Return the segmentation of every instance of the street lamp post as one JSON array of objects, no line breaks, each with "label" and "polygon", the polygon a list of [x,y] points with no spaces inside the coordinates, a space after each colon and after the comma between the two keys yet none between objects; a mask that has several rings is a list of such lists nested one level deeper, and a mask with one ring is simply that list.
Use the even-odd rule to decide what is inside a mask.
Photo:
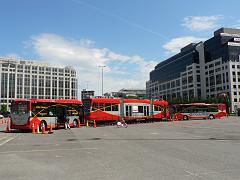
[{"label": "street lamp post", "polygon": [[100,67],[102,70],[102,97],[103,95],[103,68],[107,67],[104,65],[100,65],[102,66],[97,66]]}]

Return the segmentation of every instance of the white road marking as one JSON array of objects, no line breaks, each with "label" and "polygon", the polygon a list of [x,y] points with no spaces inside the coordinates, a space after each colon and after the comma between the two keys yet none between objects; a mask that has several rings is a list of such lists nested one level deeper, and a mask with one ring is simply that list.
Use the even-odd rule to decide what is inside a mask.
[{"label": "white road marking", "polygon": [[1,146],[16,138],[18,136],[14,137],[13,137],[9,139],[8,139],[0,144],[0,146]]},{"label": "white road marking", "polygon": [[73,149],[56,149],[40,150],[41,149],[36,150],[32,150],[18,151],[6,151],[0,152],[0,154],[4,154],[17,153],[24,153],[39,152],[47,152],[62,151],[70,151],[85,150],[98,150],[98,148],[77,148]]},{"label": "white road marking", "polygon": [[198,177],[203,177],[195,173],[193,173],[189,171],[184,171],[190,175]]},{"label": "white road marking", "polygon": [[155,132],[149,134],[156,135],[160,133],[153,133]]},{"label": "white road marking", "polygon": [[5,136],[1,138],[0,139],[1,140],[5,139],[11,136]]},{"label": "white road marking", "polygon": [[227,169],[227,170],[213,171],[205,172],[200,174],[206,175],[211,174],[215,174],[226,173],[230,172],[239,171],[239,169]]}]

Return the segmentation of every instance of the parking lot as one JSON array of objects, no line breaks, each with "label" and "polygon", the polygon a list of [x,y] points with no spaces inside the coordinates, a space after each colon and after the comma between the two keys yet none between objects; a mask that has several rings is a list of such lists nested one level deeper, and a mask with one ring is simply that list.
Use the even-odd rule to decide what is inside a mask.
[{"label": "parking lot", "polygon": [[170,122],[161,122],[141,124],[132,124],[125,128],[118,128],[114,126],[100,127],[95,128],[89,127],[84,127],[68,130],[61,129],[55,130],[53,134],[43,134],[20,133],[16,132],[10,133],[4,133],[5,125],[0,125],[1,130],[0,135],[0,179],[9,180],[15,179],[19,180],[62,179],[67,179],[71,180],[78,179],[91,180],[95,179],[114,180],[124,180],[129,179],[133,180],[156,179],[176,180],[201,179],[219,180],[224,179],[240,179],[240,118],[232,116],[231,117],[212,120],[201,120]]}]

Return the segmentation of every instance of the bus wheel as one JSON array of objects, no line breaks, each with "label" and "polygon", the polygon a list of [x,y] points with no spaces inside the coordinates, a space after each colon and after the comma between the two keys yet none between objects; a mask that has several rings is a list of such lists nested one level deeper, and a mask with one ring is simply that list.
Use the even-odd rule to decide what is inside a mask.
[{"label": "bus wheel", "polygon": [[211,120],[215,118],[214,117],[213,115],[209,115],[209,119]]},{"label": "bus wheel", "polygon": [[183,118],[183,120],[188,120],[188,116],[186,115],[184,115]]},{"label": "bus wheel", "polygon": [[47,128],[47,124],[45,120],[42,120],[39,125],[39,130],[41,131],[44,124],[44,126],[46,131]]},{"label": "bus wheel", "polygon": [[73,122],[73,126],[75,129],[78,125],[78,122],[75,118]]}]

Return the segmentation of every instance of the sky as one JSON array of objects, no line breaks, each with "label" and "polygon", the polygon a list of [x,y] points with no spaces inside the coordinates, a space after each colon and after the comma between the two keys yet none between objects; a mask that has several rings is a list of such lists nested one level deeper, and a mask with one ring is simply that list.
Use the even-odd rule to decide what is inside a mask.
[{"label": "sky", "polygon": [[9,56],[18,58],[45,62],[52,66],[60,67],[71,66],[77,70],[77,77],[79,81],[79,89],[95,90],[96,95],[101,95],[102,89],[102,68],[98,66],[107,66],[103,68],[103,87],[104,93],[109,92],[118,91],[123,88],[134,88],[145,89],[146,83],[149,79],[149,74],[158,63],[174,55],[179,52],[181,48],[190,43],[203,41],[212,37],[214,31],[222,27],[235,28],[240,28],[239,0],[202,0],[200,1],[188,0],[79,0],[0,0],[0,56],[4,57]]}]

